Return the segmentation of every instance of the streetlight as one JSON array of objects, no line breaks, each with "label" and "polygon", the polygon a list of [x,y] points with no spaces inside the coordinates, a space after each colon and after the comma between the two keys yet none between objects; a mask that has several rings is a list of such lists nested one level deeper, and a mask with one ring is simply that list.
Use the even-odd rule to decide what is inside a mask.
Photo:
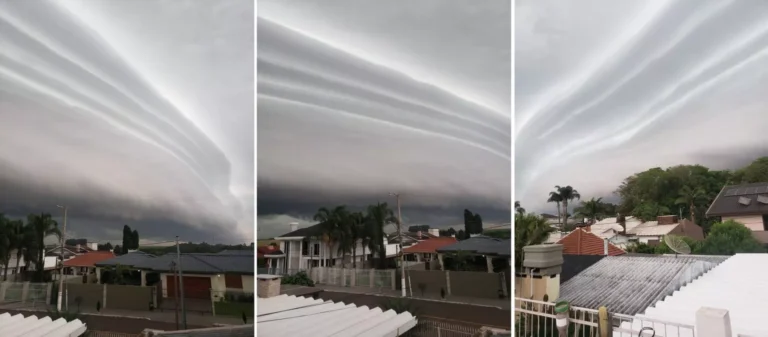
[{"label": "streetlight", "polygon": [[401,220],[400,193],[389,193],[390,196],[394,196],[396,198],[398,217],[397,229],[398,231],[399,250],[401,270],[401,291],[402,297],[406,297],[406,285],[404,263],[404,256],[402,248],[402,231],[401,226],[402,222]]},{"label": "streetlight", "polygon": [[[58,291],[57,310],[61,311],[62,300],[64,279],[63,277],[64,265],[63,267],[64,255],[64,247],[66,232],[67,213],[68,207],[66,206],[57,205],[58,208],[62,208],[64,212],[64,217],[60,240],[60,252],[61,262],[60,277]],[[39,266],[40,268],[44,268],[44,261],[43,266]]]}]

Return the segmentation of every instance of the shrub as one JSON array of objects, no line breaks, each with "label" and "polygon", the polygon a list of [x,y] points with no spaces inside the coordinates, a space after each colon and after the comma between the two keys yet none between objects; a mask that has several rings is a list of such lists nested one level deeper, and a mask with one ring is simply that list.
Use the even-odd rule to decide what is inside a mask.
[{"label": "shrub", "polygon": [[301,285],[304,286],[314,287],[314,282],[305,271],[300,271],[295,274],[284,276],[281,280],[281,284]]}]

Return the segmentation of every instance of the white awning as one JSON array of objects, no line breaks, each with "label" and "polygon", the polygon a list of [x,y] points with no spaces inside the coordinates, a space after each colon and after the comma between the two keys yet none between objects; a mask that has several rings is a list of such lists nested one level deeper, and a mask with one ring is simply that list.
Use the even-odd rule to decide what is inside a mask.
[{"label": "white awning", "polygon": [[0,315],[0,336],[7,337],[75,337],[83,335],[87,329],[86,325],[78,319],[68,322],[63,317],[53,321],[50,317],[38,318],[32,315],[25,317],[21,314],[11,315],[7,312]]},{"label": "white awning", "polygon": [[335,303],[324,300],[284,295],[274,297],[257,299],[257,330],[259,336],[275,337],[284,336],[307,336],[314,335],[344,337],[361,336],[377,337],[382,336],[399,336],[416,326],[417,319],[407,311],[399,314],[391,310],[385,311],[377,307],[372,309],[365,306],[357,306],[353,304]]}]

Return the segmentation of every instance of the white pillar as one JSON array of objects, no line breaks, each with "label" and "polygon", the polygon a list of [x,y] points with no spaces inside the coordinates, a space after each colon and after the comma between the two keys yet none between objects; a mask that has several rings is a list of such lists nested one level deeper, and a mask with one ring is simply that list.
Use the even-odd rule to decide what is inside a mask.
[{"label": "white pillar", "polygon": [[146,286],[146,271],[144,270],[142,270],[140,271],[141,275],[141,286]]},{"label": "white pillar", "polygon": [[488,273],[493,273],[493,268],[492,259],[494,259],[490,256],[486,256],[486,261],[487,265]]},{"label": "white pillar", "polygon": [[96,269],[96,275],[97,283],[100,284],[101,284],[101,269],[102,268],[98,267]]},{"label": "white pillar", "polygon": [[728,310],[715,308],[703,307],[696,312],[695,333],[697,337],[732,337],[732,332],[730,318]]},{"label": "white pillar", "polygon": [[440,267],[441,270],[445,270],[443,258],[445,256],[442,254],[438,254],[438,259]]}]

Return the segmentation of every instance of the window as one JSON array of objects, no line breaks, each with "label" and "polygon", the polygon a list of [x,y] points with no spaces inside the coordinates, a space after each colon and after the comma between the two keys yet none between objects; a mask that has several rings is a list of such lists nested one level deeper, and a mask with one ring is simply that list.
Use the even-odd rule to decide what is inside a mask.
[{"label": "window", "polygon": [[318,243],[316,243],[312,246],[314,246],[314,250],[313,254],[317,256],[319,256],[320,252],[320,244]]},{"label": "window", "polygon": [[763,217],[763,229],[766,231],[768,231],[768,214],[764,214]]},{"label": "window", "polygon": [[308,248],[308,244],[310,244],[306,241],[302,241],[301,250],[303,256],[305,256],[309,255]]}]

